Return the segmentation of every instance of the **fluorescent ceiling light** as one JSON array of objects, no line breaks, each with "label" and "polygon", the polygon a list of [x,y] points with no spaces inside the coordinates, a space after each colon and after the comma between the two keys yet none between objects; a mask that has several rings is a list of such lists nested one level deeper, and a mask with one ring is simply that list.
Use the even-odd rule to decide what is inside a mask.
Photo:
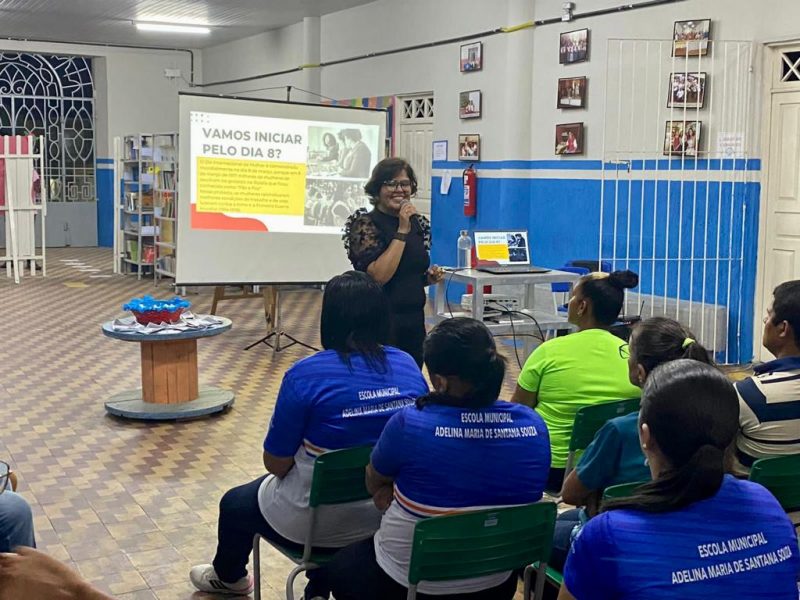
[{"label": "fluorescent ceiling light", "polygon": [[211,30],[209,27],[183,25],[177,24],[151,23],[137,22],[135,24],[138,30],[142,31],[159,32],[180,33],[209,34]]}]

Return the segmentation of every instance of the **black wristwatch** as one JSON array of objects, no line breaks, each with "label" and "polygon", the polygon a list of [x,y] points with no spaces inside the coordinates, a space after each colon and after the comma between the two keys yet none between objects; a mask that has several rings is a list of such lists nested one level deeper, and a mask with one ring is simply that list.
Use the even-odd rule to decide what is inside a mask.
[{"label": "black wristwatch", "polygon": [[397,231],[394,235],[393,238],[394,239],[405,242],[407,238],[408,234]]}]

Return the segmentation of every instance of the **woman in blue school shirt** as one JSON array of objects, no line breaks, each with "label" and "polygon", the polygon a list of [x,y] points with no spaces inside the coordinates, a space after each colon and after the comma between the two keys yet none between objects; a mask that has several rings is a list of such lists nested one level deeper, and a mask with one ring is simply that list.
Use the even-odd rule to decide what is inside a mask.
[{"label": "woman in blue school shirt", "polygon": [[[285,373],[264,444],[263,461],[268,473],[251,482],[229,490],[220,501],[217,550],[213,563],[195,566],[190,573],[191,582],[201,591],[245,595],[253,590],[253,582],[246,569],[255,533],[286,547],[302,551],[309,527],[309,497],[315,458],[326,451],[374,444],[391,416],[429,390],[413,358],[403,351],[385,345],[390,332],[390,314],[388,301],[381,287],[365,273],[351,271],[335,277],[329,281],[324,292],[320,322],[320,336],[324,350],[297,362]],[[369,500],[319,508],[312,543],[316,548],[334,550],[369,536],[378,528],[380,514]]]},{"label": "woman in blue school shirt", "polygon": [[[604,489],[613,485],[650,480],[650,473],[638,439],[638,412],[609,420],[598,432],[583,454],[576,468],[566,477],[562,491],[562,498],[565,503],[584,508],[569,510],[560,514],[557,521],[549,566],[562,570],[572,541],[578,529],[597,513]],[[661,364],[682,358],[695,360],[708,364],[712,363],[709,352],[695,340],[694,334],[676,321],[663,317],[653,317],[638,323],[632,331],[627,350],[630,383],[642,388],[649,373]]]},{"label": "woman in blue school shirt", "polygon": [[738,429],[738,398],[731,382],[714,367],[686,358],[663,364],[650,374],[644,387],[639,422],[639,437],[654,480],[638,489],[635,496],[607,502],[601,514],[589,521],[574,541],[566,565],[559,600],[663,600],[702,600],[732,598],[755,600],[798,600],[797,578],[800,567],[797,540],[792,524],[775,498],[763,486],[725,474],[730,461],[730,448]]},{"label": "woman in blue school shirt", "polygon": [[[323,569],[321,580],[326,582],[336,600],[405,600],[412,541],[416,523],[427,518],[488,508],[532,503],[541,499],[550,464],[550,441],[543,419],[529,407],[497,400],[505,372],[505,359],[497,353],[493,338],[483,323],[465,317],[441,321],[424,342],[424,359],[435,391],[400,411],[387,424],[374,449],[367,470],[367,485],[377,506],[385,511],[375,538],[356,543],[339,552]],[[418,587],[418,600],[509,600],[515,596],[518,578],[508,571],[485,576],[445,582],[422,581]]]}]

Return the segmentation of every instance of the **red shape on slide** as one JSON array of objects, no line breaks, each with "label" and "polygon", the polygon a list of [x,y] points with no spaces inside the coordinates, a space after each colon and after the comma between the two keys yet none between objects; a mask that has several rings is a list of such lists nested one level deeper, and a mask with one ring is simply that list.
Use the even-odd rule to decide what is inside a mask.
[{"label": "red shape on slide", "polygon": [[197,212],[195,203],[190,204],[191,218],[191,229],[231,230],[238,231],[268,231],[266,225],[260,221],[252,218],[236,218],[227,216],[221,213],[215,213]]}]

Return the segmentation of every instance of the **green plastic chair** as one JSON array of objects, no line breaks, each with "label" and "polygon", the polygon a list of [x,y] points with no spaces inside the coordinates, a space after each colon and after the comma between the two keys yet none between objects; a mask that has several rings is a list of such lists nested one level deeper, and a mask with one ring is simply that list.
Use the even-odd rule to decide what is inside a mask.
[{"label": "green plastic chair", "polygon": [[[418,522],[415,527],[408,576],[409,584],[407,600],[416,599],[418,584],[422,581],[444,581],[477,577],[524,567],[524,587],[526,600],[530,598],[531,576],[535,569],[539,572],[534,600],[541,598],[544,586],[544,573],[551,549],[556,516],[556,505],[548,501],[521,506],[486,510],[432,518]],[[533,562],[538,562],[538,569],[533,567]]]},{"label": "green plastic chair", "polygon": [[786,512],[800,511],[800,454],[759,459],[754,462],[751,468],[749,479],[764,486],[774,495]]},{"label": "green plastic chair", "polygon": [[610,419],[622,416],[639,410],[641,400],[636,398],[591,405],[583,407],[577,411],[570,440],[568,456],[565,469],[565,479],[574,468],[578,452],[585,450],[592,441],[599,430]]},{"label": "green plastic chair", "polygon": [[634,482],[610,486],[606,488],[603,493],[603,500],[611,500],[631,496],[638,487],[649,482],[646,481],[637,481],[639,482]]},{"label": "green plastic chair", "polygon": [[[312,551],[318,506],[340,504],[371,498],[365,483],[365,469],[369,463],[372,447],[357,447],[328,452],[317,457],[315,461],[309,500],[310,513],[310,525],[302,553],[282,546],[263,537],[263,539],[297,565],[290,573],[286,582],[286,600],[294,600],[293,584],[299,573],[316,568],[330,560],[334,553],[321,553]],[[253,544],[254,596],[255,600],[261,600],[260,555],[260,542],[262,536],[255,534]]]}]

